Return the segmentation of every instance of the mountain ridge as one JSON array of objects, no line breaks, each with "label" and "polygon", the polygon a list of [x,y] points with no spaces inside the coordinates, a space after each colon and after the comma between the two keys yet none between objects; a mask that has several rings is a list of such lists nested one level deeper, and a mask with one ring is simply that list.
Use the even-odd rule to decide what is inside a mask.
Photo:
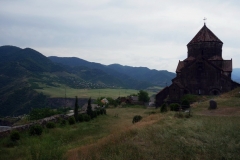
[{"label": "mountain ridge", "polygon": [[134,79],[137,79],[144,82],[148,82],[158,86],[164,86],[167,84],[171,84],[171,80],[175,77],[175,73],[169,72],[166,70],[158,70],[152,69],[152,70],[146,67],[137,67],[125,66],[118,64],[103,65],[103,64],[93,62],[89,62],[80,58],[74,57],[64,57],[50,56],[49,59],[56,63],[64,64],[65,65],[69,65],[73,67],[76,66],[83,66],[88,67],[94,69],[98,69],[106,71],[108,73],[110,73],[115,76],[119,77],[119,73],[122,76],[126,76],[130,77]]}]

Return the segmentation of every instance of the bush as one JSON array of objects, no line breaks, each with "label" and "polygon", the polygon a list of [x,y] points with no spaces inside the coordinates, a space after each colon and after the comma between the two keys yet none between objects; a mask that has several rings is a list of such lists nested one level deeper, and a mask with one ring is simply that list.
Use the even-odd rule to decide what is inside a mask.
[{"label": "bush", "polygon": [[100,115],[101,114],[100,110],[98,110],[96,111],[97,115]]},{"label": "bush", "polygon": [[181,99],[181,101],[186,100],[191,103],[196,102],[200,100],[200,97],[197,95],[188,94],[184,95]]},{"label": "bush", "polygon": [[67,121],[65,119],[61,119],[60,122],[61,127],[62,126],[66,125]]},{"label": "bush", "polygon": [[161,113],[169,111],[167,109],[167,106],[165,102],[161,107],[160,110]]},{"label": "bush", "polygon": [[46,125],[46,127],[50,129],[51,128],[55,128],[56,126],[54,122],[48,122]]},{"label": "bush", "polygon": [[76,123],[76,121],[74,117],[69,117],[68,121],[70,125],[72,125]]},{"label": "bush", "polygon": [[31,120],[36,120],[41,119],[47,117],[49,117],[55,114],[56,114],[52,109],[48,108],[35,108],[34,110],[33,108],[29,114],[30,121]]},{"label": "bush", "polygon": [[98,117],[97,116],[97,112],[96,111],[92,111],[91,115],[91,119]]},{"label": "bush", "polygon": [[83,114],[83,121],[87,122],[91,120],[91,117],[88,115],[87,114]]},{"label": "bush", "polygon": [[42,126],[38,125],[34,125],[30,127],[29,133],[32,137],[32,135],[36,135],[40,136],[42,134],[43,130]]},{"label": "bush", "polygon": [[12,131],[10,135],[10,137],[11,141],[15,142],[19,140],[20,139],[20,135],[18,131]]},{"label": "bush", "polygon": [[79,114],[78,116],[78,120],[79,122],[83,122],[84,121],[84,117],[83,114]]},{"label": "bush", "polygon": [[190,104],[188,100],[186,99],[184,99],[181,104],[182,109],[184,110],[188,108],[190,108]]},{"label": "bush", "polygon": [[143,118],[139,115],[135,115],[133,118],[132,122],[133,124],[138,122]]},{"label": "bush", "polygon": [[181,106],[177,103],[174,103],[170,104],[170,110],[173,111],[179,111],[179,110]]}]

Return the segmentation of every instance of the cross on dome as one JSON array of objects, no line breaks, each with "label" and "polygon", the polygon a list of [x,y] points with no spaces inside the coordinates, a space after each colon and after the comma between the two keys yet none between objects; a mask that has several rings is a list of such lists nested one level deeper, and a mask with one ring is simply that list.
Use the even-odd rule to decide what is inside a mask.
[{"label": "cross on dome", "polygon": [[206,23],[207,18],[205,16],[203,20],[204,20],[204,26]]}]

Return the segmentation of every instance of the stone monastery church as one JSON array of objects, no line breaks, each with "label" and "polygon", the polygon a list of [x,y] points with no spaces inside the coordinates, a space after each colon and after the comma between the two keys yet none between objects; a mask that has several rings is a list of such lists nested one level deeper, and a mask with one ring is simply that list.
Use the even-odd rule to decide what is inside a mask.
[{"label": "stone monastery church", "polygon": [[163,105],[164,99],[168,98],[169,102],[180,102],[180,98],[185,94],[206,95],[217,95],[222,93],[227,92],[235,88],[240,86],[239,84],[231,80],[232,66],[232,60],[224,60],[222,57],[222,50],[223,42],[204,24],[204,25],[191,41],[187,45],[188,51],[186,60],[179,61],[176,71],[176,77],[172,80],[172,84],[166,87],[162,90],[156,95],[156,105],[158,106]]}]

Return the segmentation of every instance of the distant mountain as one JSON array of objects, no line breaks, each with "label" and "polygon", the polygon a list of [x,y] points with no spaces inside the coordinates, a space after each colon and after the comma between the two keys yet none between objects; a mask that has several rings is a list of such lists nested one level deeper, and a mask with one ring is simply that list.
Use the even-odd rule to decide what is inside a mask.
[{"label": "distant mountain", "polygon": [[236,82],[240,83],[240,68],[234,68],[232,72],[232,80],[236,81]]},{"label": "distant mountain", "polygon": [[138,67],[124,66],[117,64],[111,64],[113,65],[109,65],[108,67],[115,70],[119,72],[127,75],[135,79],[141,80],[142,81],[146,81],[158,86],[165,86],[171,84],[171,80],[176,76],[175,73],[169,72],[165,70],[160,70],[162,71],[156,70],[150,70],[149,68],[143,67]]},{"label": "distant mountain", "polygon": [[17,115],[25,113],[29,111],[33,107],[41,107],[45,106],[45,102],[46,96],[38,93],[31,87],[33,83],[29,80],[41,76],[42,73],[49,72],[58,71],[62,69],[60,66],[54,64],[47,58],[38,52],[29,48],[23,49],[13,46],[2,46],[0,49],[0,96],[1,94],[0,103],[0,111],[1,109],[0,115]]},{"label": "distant mountain", "polygon": [[[28,113],[31,108],[37,107],[46,107],[47,105],[46,96],[38,93],[33,89],[40,89],[42,85],[49,86],[54,86],[65,85],[74,88],[126,88],[143,89],[153,85],[152,83],[136,80],[127,75],[121,73],[117,73],[116,71],[111,69],[106,66],[100,64],[94,63],[88,66],[78,65],[71,65],[55,63],[51,60],[40,53],[30,48],[21,49],[21,48],[13,46],[2,46],[0,49],[0,108],[0,115],[16,115]],[[84,64],[90,64],[86,60]]]},{"label": "distant mountain", "polygon": [[[72,69],[76,71],[76,69],[74,68],[84,67],[89,69],[96,70],[100,73],[104,73],[103,72],[111,77],[110,79],[108,78],[104,79],[110,83],[116,82],[117,81],[121,82],[121,86],[120,84],[115,84],[115,86],[127,88],[140,89],[144,89],[146,88],[154,85],[152,83],[135,79],[125,74],[119,72],[105,65],[99,64],[101,63],[89,62],[87,61],[79,58],[71,57],[60,57],[52,56],[48,58],[57,64],[61,64],[72,68]],[[111,80],[111,78],[115,78],[115,80]]]},{"label": "distant mountain", "polygon": [[138,81],[143,82],[139,84],[141,85],[144,83],[149,83],[153,85],[160,86],[165,86],[171,84],[171,80],[175,77],[175,73],[169,72],[165,70],[160,71],[156,70],[151,70],[145,67],[137,67],[123,66],[119,64],[105,65],[103,65],[99,63],[89,62],[85,60],[79,58],[71,57],[57,57],[53,56],[51,57],[47,57],[51,60],[59,64],[62,64],[74,67],[78,66],[82,66],[87,67],[93,69],[98,69],[103,71],[116,77],[117,77],[123,81],[126,81],[130,82],[130,80]]}]

